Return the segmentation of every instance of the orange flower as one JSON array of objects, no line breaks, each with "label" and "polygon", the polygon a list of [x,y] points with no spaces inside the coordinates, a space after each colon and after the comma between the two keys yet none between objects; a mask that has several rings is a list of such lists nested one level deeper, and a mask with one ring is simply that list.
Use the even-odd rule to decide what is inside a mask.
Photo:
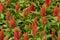
[{"label": "orange flower", "polygon": [[58,15],[58,20],[60,23],[60,12]]},{"label": "orange flower", "polygon": [[46,6],[50,6],[51,4],[51,0],[45,0],[46,2]]},{"label": "orange flower", "polygon": [[52,29],[52,35],[54,38],[55,34],[55,29]]},{"label": "orange flower", "polygon": [[4,31],[3,28],[0,32],[0,40],[4,40]]},{"label": "orange flower", "polygon": [[10,26],[11,28],[15,28],[16,26],[16,22],[14,17],[12,17],[12,19],[10,21]]},{"label": "orange flower", "polygon": [[43,24],[46,25],[47,24],[47,20],[46,17],[43,17]]},{"label": "orange flower", "polygon": [[25,18],[27,14],[27,10],[25,8],[23,12],[24,12],[24,16]]},{"label": "orange flower", "polygon": [[60,40],[60,30],[58,33],[58,40]]},{"label": "orange flower", "polygon": [[19,11],[20,7],[20,3],[18,2],[15,8],[16,8],[16,12]]},{"label": "orange flower", "polygon": [[42,5],[41,11],[41,15],[44,16],[46,16],[46,9],[44,5]]},{"label": "orange flower", "polygon": [[29,36],[27,32],[24,34],[24,40],[29,40]]},{"label": "orange flower", "polygon": [[7,10],[6,15],[6,20],[10,20],[10,12],[11,11]]},{"label": "orange flower", "polygon": [[19,32],[17,28],[14,30],[14,40],[19,40]]},{"label": "orange flower", "polygon": [[4,1],[10,3],[12,1],[10,0],[6,0]]},{"label": "orange flower", "polygon": [[57,16],[59,11],[58,12],[58,8],[59,7],[55,6],[53,14],[53,16]]},{"label": "orange flower", "polygon": [[4,11],[5,5],[1,3],[0,4],[0,12],[2,13]]}]

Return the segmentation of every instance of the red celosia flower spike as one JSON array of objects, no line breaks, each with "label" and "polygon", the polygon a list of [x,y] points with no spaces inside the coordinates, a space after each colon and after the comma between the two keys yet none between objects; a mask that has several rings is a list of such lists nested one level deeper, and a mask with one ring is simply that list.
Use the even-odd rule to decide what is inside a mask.
[{"label": "red celosia flower spike", "polygon": [[34,23],[38,24],[37,23],[37,18],[34,18]]},{"label": "red celosia flower spike", "polygon": [[57,6],[54,8],[53,16],[57,16],[59,12],[58,10],[59,10]]},{"label": "red celosia flower spike", "polygon": [[24,36],[24,40],[29,40],[29,36],[28,33],[25,33]]},{"label": "red celosia flower spike", "polygon": [[31,7],[29,3],[28,12],[29,13],[31,13]]},{"label": "red celosia flower spike", "polygon": [[10,26],[11,28],[15,28],[16,26],[16,22],[14,17],[13,16],[10,20]]},{"label": "red celosia flower spike", "polygon": [[23,10],[24,14],[24,16],[25,18],[27,14],[27,10],[25,9]]},{"label": "red celosia flower spike", "polygon": [[52,35],[54,38],[55,34],[55,29],[52,29]]},{"label": "red celosia flower spike", "polygon": [[19,32],[19,36],[21,37],[22,36],[22,32]]},{"label": "red celosia flower spike", "polygon": [[37,18],[35,18],[33,23],[32,24],[32,33],[34,38],[35,38],[38,32],[37,23]]},{"label": "red celosia flower spike", "polygon": [[58,36],[58,40],[60,40],[60,36]]},{"label": "red celosia flower spike", "polygon": [[32,29],[32,24],[27,25],[30,26],[28,27]]},{"label": "red celosia flower spike", "polygon": [[43,24],[46,25],[47,23],[47,18],[45,17],[43,17]]},{"label": "red celosia flower spike", "polygon": [[12,1],[10,0],[6,0],[4,1],[10,3]]},{"label": "red celosia flower spike", "polygon": [[20,3],[17,3],[16,7],[14,8],[16,8],[16,12],[19,11],[20,7]]},{"label": "red celosia flower spike", "polygon": [[60,12],[58,15],[58,20],[60,23]]},{"label": "red celosia flower spike", "polygon": [[45,0],[46,2],[46,6],[50,6],[51,4],[51,0]]},{"label": "red celosia flower spike", "polygon": [[6,40],[9,40],[9,37],[6,37]]},{"label": "red celosia flower spike", "polygon": [[10,20],[10,12],[9,9],[6,13],[6,20]]},{"label": "red celosia flower spike", "polygon": [[14,30],[14,40],[19,40],[19,32],[17,28]]},{"label": "red celosia flower spike", "polygon": [[43,40],[47,40],[46,35],[45,37],[44,35]]},{"label": "red celosia flower spike", "polygon": [[31,7],[31,11],[35,11],[34,3],[32,1]]},{"label": "red celosia flower spike", "polygon": [[42,31],[41,30],[40,35],[44,35],[45,33],[46,32]]},{"label": "red celosia flower spike", "polygon": [[41,11],[41,16],[46,16],[46,8],[43,4],[42,6]]},{"label": "red celosia flower spike", "polygon": [[2,13],[4,11],[5,5],[1,3],[0,4],[0,12]]},{"label": "red celosia flower spike", "polygon": [[4,31],[3,28],[0,32],[0,40],[4,40]]}]

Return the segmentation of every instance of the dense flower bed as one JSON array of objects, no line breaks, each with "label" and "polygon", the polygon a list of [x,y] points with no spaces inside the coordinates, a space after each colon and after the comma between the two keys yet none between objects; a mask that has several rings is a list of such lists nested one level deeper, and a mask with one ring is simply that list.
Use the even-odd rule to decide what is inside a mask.
[{"label": "dense flower bed", "polygon": [[0,0],[0,40],[60,40],[60,0]]}]

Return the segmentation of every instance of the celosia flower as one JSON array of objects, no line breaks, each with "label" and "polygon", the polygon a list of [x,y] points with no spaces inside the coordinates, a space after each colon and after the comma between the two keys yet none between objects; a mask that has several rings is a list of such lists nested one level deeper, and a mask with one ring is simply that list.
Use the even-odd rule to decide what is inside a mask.
[{"label": "celosia flower", "polygon": [[6,37],[6,40],[9,40],[9,37]]},{"label": "celosia flower", "polygon": [[6,15],[6,20],[10,20],[10,12],[11,11],[7,10]]},{"label": "celosia flower", "polygon": [[58,33],[58,39],[56,40],[60,40],[60,30]]},{"label": "celosia flower", "polygon": [[19,32],[17,28],[15,28],[14,33],[14,40],[19,40]]},{"label": "celosia flower", "polygon": [[58,8],[57,5],[54,9],[53,16],[58,16],[59,10],[58,12]]},{"label": "celosia flower", "polygon": [[10,3],[12,1],[10,0],[6,0],[4,1]]},{"label": "celosia flower", "polygon": [[43,4],[42,6],[41,11],[41,16],[46,16],[46,8]]},{"label": "celosia flower", "polygon": [[46,6],[50,6],[51,4],[51,0],[45,0],[46,4]]},{"label": "celosia flower", "polygon": [[41,30],[40,35],[44,35],[45,33],[46,32],[42,31]]},{"label": "celosia flower", "polygon": [[14,17],[13,16],[10,20],[10,26],[11,28],[15,28],[16,26],[16,22]]},{"label": "celosia flower", "polygon": [[24,35],[24,40],[29,40],[29,34],[26,32]]},{"label": "celosia flower", "polygon": [[5,5],[2,3],[0,3],[0,12],[2,13],[4,11]]},{"label": "celosia flower", "polygon": [[0,40],[4,40],[4,31],[3,28],[0,32]]},{"label": "celosia flower", "polygon": [[46,35],[45,37],[44,35],[43,40],[47,40]]},{"label": "celosia flower", "polygon": [[25,18],[27,14],[27,10],[25,9],[23,10],[24,14],[24,16]]},{"label": "celosia flower", "polygon": [[27,25],[30,27],[28,28],[32,28],[32,24]]},{"label": "celosia flower", "polygon": [[18,2],[15,8],[16,8],[16,12],[20,10],[20,3]]},{"label": "celosia flower", "polygon": [[58,15],[58,20],[60,23],[60,12]]},{"label": "celosia flower", "polygon": [[46,25],[47,23],[47,18],[45,17],[43,17],[43,24]]},{"label": "celosia flower", "polygon": [[22,36],[22,32],[19,32],[19,36],[21,37]]},{"label": "celosia flower", "polygon": [[31,7],[29,3],[28,12],[29,13],[31,13]]},{"label": "celosia flower", "polygon": [[52,29],[52,35],[54,38],[55,34],[55,29]]},{"label": "celosia flower", "polygon": [[34,38],[35,38],[38,32],[37,23],[37,19],[35,18],[33,23],[32,24],[32,33]]},{"label": "celosia flower", "polygon": [[31,11],[35,11],[34,3],[32,1],[31,7]]},{"label": "celosia flower", "polygon": [[34,23],[37,24],[37,18],[34,18]]}]

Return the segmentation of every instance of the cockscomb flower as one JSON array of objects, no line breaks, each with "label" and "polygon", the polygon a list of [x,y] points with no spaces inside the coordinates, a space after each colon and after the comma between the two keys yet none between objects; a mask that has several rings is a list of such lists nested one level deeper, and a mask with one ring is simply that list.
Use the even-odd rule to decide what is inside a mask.
[{"label": "cockscomb flower", "polygon": [[21,37],[22,36],[22,32],[19,32],[19,36]]},{"label": "cockscomb flower", "polygon": [[37,23],[37,18],[34,18],[34,23],[38,24]]},{"label": "cockscomb flower", "polygon": [[51,0],[45,0],[46,4],[46,6],[50,6],[51,4]]},{"label": "cockscomb flower", "polygon": [[40,33],[41,36],[45,34],[44,30],[43,32],[42,30]]},{"label": "cockscomb flower", "polygon": [[31,7],[29,3],[28,9],[28,13],[31,13]]},{"label": "cockscomb flower", "polygon": [[16,22],[14,17],[13,16],[10,20],[10,26],[11,28],[15,28],[16,26]]},{"label": "cockscomb flower", "polygon": [[12,1],[10,0],[6,0],[4,1],[10,3]]},{"label": "cockscomb flower", "polygon": [[60,21],[60,12],[58,15],[58,19],[57,19],[59,23]]},{"label": "cockscomb flower", "polygon": [[25,18],[27,14],[27,10],[25,8],[23,11],[24,15]]},{"label": "cockscomb flower", "polygon": [[15,28],[14,31],[14,40],[19,40],[19,32],[17,28]]},{"label": "cockscomb flower", "polygon": [[46,25],[47,23],[47,18],[45,17],[43,17],[43,24]]},{"label": "cockscomb flower", "polygon": [[26,32],[24,35],[24,40],[29,40],[29,34]]},{"label": "cockscomb flower", "polygon": [[43,5],[42,4],[41,13],[40,15],[42,16],[46,16],[46,7]]},{"label": "cockscomb flower", "polygon": [[55,29],[52,29],[52,35],[54,38],[55,34]]},{"label": "cockscomb flower", "polygon": [[6,12],[6,20],[10,20],[10,11],[8,9]]},{"label": "cockscomb flower", "polygon": [[32,29],[32,24],[27,25],[30,26],[28,27]]},{"label": "cockscomb flower", "polygon": [[4,4],[0,2],[0,13],[2,13],[4,11],[5,7],[5,5]]},{"label": "cockscomb flower", "polygon": [[19,2],[17,3],[15,9],[16,7],[16,12],[20,10],[20,3]]},{"label": "cockscomb flower", "polygon": [[3,28],[0,32],[0,40],[4,40],[4,31]]},{"label": "cockscomb flower", "polygon": [[32,24],[32,33],[34,38],[35,38],[38,32],[37,23],[37,19],[35,18],[33,23]]},{"label": "cockscomb flower", "polygon": [[58,39],[56,40],[60,40],[60,30],[58,33]]},{"label": "cockscomb flower", "polygon": [[55,6],[54,9],[53,16],[58,16],[59,11],[57,10],[59,10],[57,6]]},{"label": "cockscomb flower", "polygon": [[46,35],[45,37],[44,35],[43,40],[47,40]]},{"label": "cockscomb flower", "polygon": [[35,11],[34,3],[32,2],[30,9],[31,7],[31,11]]},{"label": "cockscomb flower", "polygon": [[6,40],[9,40],[9,37],[6,37]]}]

